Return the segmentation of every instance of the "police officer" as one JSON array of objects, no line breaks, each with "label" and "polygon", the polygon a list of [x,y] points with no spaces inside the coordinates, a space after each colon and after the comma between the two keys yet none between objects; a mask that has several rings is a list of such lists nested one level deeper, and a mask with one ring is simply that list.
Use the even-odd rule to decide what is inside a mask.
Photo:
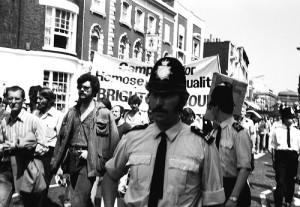
[{"label": "police officer", "polygon": [[228,207],[236,206],[241,207],[246,207],[251,205],[251,196],[250,189],[247,183],[247,179],[251,168],[251,142],[249,134],[239,123],[235,121],[233,115],[234,103],[232,91],[232,85],[228,83],[216,86],[212,92],[210,101],[207,108],[213,113],[214,121],[220,124],[218,128],[213,133],[216,138],[215,142],[218,149],[222,167],[223,180],[226,199],[225,206]]},{"label": "police officer", "polygon": [[186,80],[183,66],[176,58],[166,57],[157,61],[151,72],[150,79],[146,87],[149,92],[148,103],[153,117],[154,123],[147,125],[136,127],[124,136],[115,150],[113,158],[107,162],[106,166],[107,172],[103,181],[103,191],[105,206],[108,207],[113,206],[118,180],[130,169],[129,185],[125,195],[125,201],[128,206],[152,207],[159,206],[169,207],[178,206],[221,206],[225,199],[224,191],[222,185],[221,167],[217,149],[213,142],[212,138],[205,138],[200,130],[182,123],[180,119],[180,114],[187,100],[189,95],[186,89]]},{"label": "police officer", "polygon": [[274,192],[274,199],[276,207],[282,207],[283,197],[285,197],[286,206],[290,206],[293,199],[295,183],[294,180],[297,174],[298,160],[298,154],[300,150],[300,131],[291,124],[293,124],[294,112],[290,106],[281,110],[282,125],[275,127],[271,138],[273,164],[275,172],[276,185],[276,189]]}]

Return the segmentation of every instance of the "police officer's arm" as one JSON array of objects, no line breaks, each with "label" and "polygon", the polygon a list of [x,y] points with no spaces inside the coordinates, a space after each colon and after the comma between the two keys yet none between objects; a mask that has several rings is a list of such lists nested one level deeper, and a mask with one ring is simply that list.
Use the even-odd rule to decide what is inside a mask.
[{"label": "police officer's arm", "polygon": [[107,162],[106,161],[105,167],[107,171],[104,176],[102,183],[102,188],[104,204],[105,207],[113,207],[116,198],[118,186],[118,182],[121,177],[127,173],[128,169],[129,168],[125,166],[128,160],[127,147],[127,138],[126,134],[120,141],[118,145],[115,150],[113,157]]},{"label": "police officer's arm", "polygon": [[[231,194],[231,197],[239,197],[242,190],[246,184],[251,168],[251,144],[250,140],[249,135],[246,130],[243,130],[238,133],[237,138],[235,141],[236,150],[237,156],[237,166],[239,170],[239,172],[237,178],[236,183],[233,190]],[[229,199],[225,205],[226,207],[230,202],[234,202],[233,201]]]},{"label": "police officer's arm", "polygon": [[221,169],[221,165],[219,156],[218,151],[215,144],[213,143],[209,144],[205,142],[204,145],[204,163],[202,175],[202,205],[199,204],[199,206],[223,206],[224,200],[225,202],[225,197],[223,185],[223,179]]}]

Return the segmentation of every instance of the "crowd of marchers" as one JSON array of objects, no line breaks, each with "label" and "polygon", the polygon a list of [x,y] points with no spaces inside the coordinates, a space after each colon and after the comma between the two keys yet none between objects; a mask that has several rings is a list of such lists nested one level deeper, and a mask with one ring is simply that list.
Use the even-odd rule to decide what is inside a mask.
[{"label": "crowd of marchers", "polygon": [[88,73],[82,75],[77,79],[78,99],[75,105],[64,114],[55,108],[56,94],[48,87],[32,86],[29,91],[30,104],[26,107],[25,90],[19,86],[11,86],[6,88],[0,108],[0,207],[11,206],[12,196],[16,192],[25,207],[54,206],[48,195],[49,186],[53,177],[62,186],[66,188],[64,206],[81,207],[99,206],[95,201],[96,194],[100,194],[104,207],[140,206],[144,207],[203,206],[251,207],[251,193],[247,177],[254,169],[254,153],[271,152],[277,185],[274,194],[275,207],[281,207],[283,203],[287,206],[292,206],[295,183],[299,177],[297,173],[300,144],[300,132],[295,121],[295,114],[290,107],[280,108],[280,118],[275,120],[249,111],[243,106],[240,117],[233,114],[235,106],[231,84],[226,82],[219,84],[212,89],[207,109],[212,114],[213,120],[208,120],[194,113],[191,108],[185,107],[189,96],[186,85],[185,69],[179,60],[169,57],[163,57],[155,63],[146,86],[148,93],[145,100],[149,108],[147,112],[139,110],[142,100],[137,94],[128,98],[129,111],[120,105],[112,106],[110,100],[104,98],[96,99],[101,84],[98,78]]}]

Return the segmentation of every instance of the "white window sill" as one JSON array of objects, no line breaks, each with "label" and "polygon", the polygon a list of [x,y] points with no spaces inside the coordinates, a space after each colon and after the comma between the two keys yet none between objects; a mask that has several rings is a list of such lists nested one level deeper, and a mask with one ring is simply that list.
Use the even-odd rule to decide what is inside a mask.
[{"label": "white window sill", "polygon": [[74,51],[71,51],[66,49],[58,48],[46,45],[41,48],[44,50],[46,50],[58,52],[67,53],[73,55],[77,56],[76,55],[78,54]]},{"label": "white window sill", "polygon": [[99,15],[103,17],[104,18],[106,18],[106,14],[105,11],[100,11],[94,7],[92,7],[91,6],[90,11],[93,15],[94,13]]},{"label": "white window sill", "polygon": [[134,26],[134,30],[143,34],[144,34],[144,29],[140,28],[141,27]]},{"label": "white window sill", "polygon": [[120,23],[127,26],[127,27],[132,28],[131,24],[128,22],[122,19],[120,19],[119,22]]}]

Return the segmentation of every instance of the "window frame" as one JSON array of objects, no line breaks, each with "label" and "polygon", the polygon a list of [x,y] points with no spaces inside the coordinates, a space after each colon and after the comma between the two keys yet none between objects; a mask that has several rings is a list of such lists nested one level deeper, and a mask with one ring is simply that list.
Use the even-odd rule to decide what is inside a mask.
[{"label": "window frame", "polygon": [[[133,59],[135,59],[141,61],[143,60],[143,46],[142,42],[140,38],[139,38],[134,42],[133,47],[132,55]],[[138,54],[137,52],[138,56],[137,58],[136,56],[136,46],[138,43],[139,42],[141,46],[139,49]]]},{"label": "window frame", "polygon": [[[135,19],[134,30],[138,31],[139,32],[144,33],[144,25],[145,17],[145,13],[141,8],[137,7],[135,9]],[[139,10],[141,13],[141,17],[140,15],[141,21],[140,19],[141,24],[137,24],[137,18]]]},{"label": "window frame", "polygon": [[[118,59],[125,59],[129,58],[129,39],[127,33],[125,33],[121,35],[119,40],[118,51]],[[124,36],[125,38],[126,36],[127,41],[126,43],[122,42],[121,42]],[[124,49],[122,54],[121,52],[120,54],[121,50],[119,49]],[[123,56],[122,57],[122,58],[119,57]],[[122,47],[124,48],[121,48]]]},{"label": "window frame", "polygon": [[[147,21],[147,33],[152,34],[156,34],[156,28],[157,18],[152,14],[148,14]],[[151,28],[150,25],[150,19],[153,18],[153,22],[152,23],[154,27],[155,28]]]},{"label": "window frame", "polygon": [[[170,36],[171,38],[171,29],[170,25],[166,24],[163,26],[165,26],[164,29],[164,38],[163,42],[169,44],[171,44],[170,38],[171,40]],[[167,35],[168,33],[168,37]]]},{"label": "window frame", "polygon": [[[130,28],[132,28],[131,21],[131,16],[132,6],[129,2],[125,0],[121,0],[120,16],[120,20],[119,21],[120,23],[125,25],[129,27]],[[126,4],[128,5],[127,9],[126,19],[123,18],[123,5],[127,5]]]},{"label": "window frame", "polygon": [[[77,14],[68,10],[51,6],[46,5],[46,7],[45,12],[46,10],[45,19],[44,40],[44,46],[41,48],[44,50],[48,50],[66,53],[70,53],[71,54],[76,55],[76,47],[77,19]],[[68,25],[66,24],[66,28],[71,27],[71,29],[64,29],[70,34],[66,35],[65,36],[62,32],[58,32],[54,30],[63,30],[63,29],[56,26],[57,22],[57,14],[59,10],[61,13],[66,13],[67,17],[69,13],[69,19],[65,19],[61,18],[59,20],[61,25],[64,25],[65,20],[70,23]],[[67,37],[67,39],[66,48],[54,47],[55,41],[55,35],[57,35],[63,37],[63,36]]]},{"label": "window frame", "polygon": [[[92,14],[94,13],[98,14],[104,18],[106,18],[106,0],[96,0],[92,0],[92,2],[90,10]],[[95,2],[98,1],[98,2],[101,1],[100,2],[98,6]]]},{"label": "window frame", "polygon": [[[64,106],[63,112],[67,112],[68,107],[69,108],[71,92],[71,84],[72,74],[70,73],[62,72],[58,71],[44,70],[43,73],[43,87],[47,87],[51,89],[54,92],[55,96],[55,103],[54,107],[58,110],[58,106]],[[57,73],[58,77],[57,75],[58,78],[55,82],[54,78],[54,73]],[[66,87],[64,92],[63,89],[60,89],[59,86],[63,86],[65,85]],[[47,71],[48,73],[48,79],[45,78]],[[59,78],[61,77],[60,74],[61,74],[63,78],[62,82]],[[57,100],[59,100],[58,97],[63,98],[63,97],[66,99],[60,99],[60,101]],[[65,76],[67,76],[67,80],[65,83]],[[47,84],[48,82],[48,86]]]}]

